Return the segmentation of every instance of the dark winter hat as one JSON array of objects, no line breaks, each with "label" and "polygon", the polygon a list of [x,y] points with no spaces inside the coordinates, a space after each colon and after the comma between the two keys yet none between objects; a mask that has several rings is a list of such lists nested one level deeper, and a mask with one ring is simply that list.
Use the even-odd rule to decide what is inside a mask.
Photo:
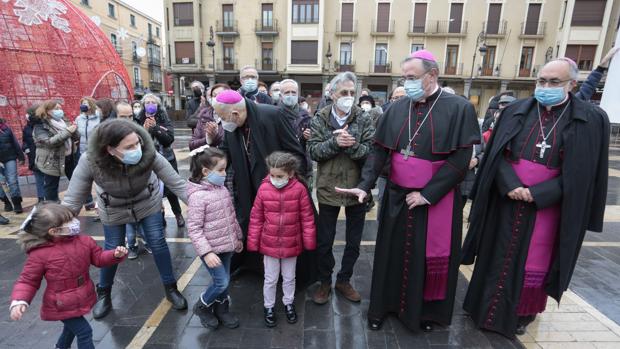
[{"label": "dark winter hat", "polygon": [[360,106],[362,102],[366,101],[371,103],[372,108],[375,108],[375,102],[373,97],[369,95],[367,96],[361,96],[359,97],[358,106]]}]

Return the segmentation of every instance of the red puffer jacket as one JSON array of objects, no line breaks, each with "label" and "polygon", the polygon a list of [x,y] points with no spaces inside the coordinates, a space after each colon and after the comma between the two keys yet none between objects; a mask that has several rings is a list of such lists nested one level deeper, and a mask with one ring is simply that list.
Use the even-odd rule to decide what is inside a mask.
[{"label": "red puffer jacket", "polygon": [[304,249],[311,250],[316,249],[316,232],[313,209],[306,187],[295,178],[291,178],[286,186],[281,189],[274,188],[267,176],[263,181],[258,191],[251,213],[247,239],[247,250],[252,251],[259,251],[261,254],[276,258],[287,258],[300,255]]},{"label": "red puffer jacket", "polygon": [[43,303],[41,307],[41,319],[51,321],[67,319],[81,316],[88,313],[96,302],[96,295],[94,285],[89,276],[89,269],[91,264],[100,267],[111,266],[123,260],[114,257],[114,250],[103,251],[90,236],[80,235],[70,237],[59,237],[51,241],[35,247],[28,251],[28,257],[21,273],[13,288],[11,301],[25,301],[30,304],[40,286],[42,278],[45,277],[47,284],[43,297]]}]

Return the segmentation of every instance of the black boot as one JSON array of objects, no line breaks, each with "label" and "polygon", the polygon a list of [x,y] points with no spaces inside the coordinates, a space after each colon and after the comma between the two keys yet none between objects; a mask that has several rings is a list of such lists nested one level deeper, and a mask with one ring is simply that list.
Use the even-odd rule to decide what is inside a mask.
[{"label": "black boot", "polygon": [[9,224],[10,221],[6,218],[4,216],[0,215],[0,225],[5,225]]},{"label": "black boot", "polygon": [[4,210],[5,212],[9,212],[13,211],[13,206],[11,202],[8,198],[7,196],[6,196],[2,198],[2,199],[4,203]]},{"label": "black boot", "polygon": [[368,316],[368,326],[371,330],[376,331],[380,330],[383,324],[383,319],[380,319]]},{"label": "black boot", "polygon": [[14,212],[18,214],[23,213],[23,209],[21,205],[22,201],[22,197],[18,196],[12,198]]},{"label": "black boot", "polygon": [[215,329],[218,327],[219,323],[218,319],[215,316],[213,312],[214,310],[214,306],[215,302],[211,303],[211,305],[205,305],[200,298],[196,303],[193,308],[193,313],[200,318],[200,323],[206,328]]},{"label": "black boot", "polygon": [[277,324],[277,320],[275,312],[273,307],[269,308],[264,308],[264,320],[267,327],[275,327]]},{"label": "black boot", "polygon": [[285,312],[287,320],[288,323],[293,324],[297,322],[297,315],[294,304],[288,304],[290,305],[285,305]]},{"label": "black boot", "polygon": [[165,291],[165,295],[168,301],[172,304],[172,308],[176,310],[182,310],[187,309],[187,302],[183,295],[178,291],[176,281],[175,283],[164,285]]},{"label": "black boot", "polygon": [[528,316],[519,316],[518,319],[518,323],[516,331],[515,331],[517,335],[522,335],[526,333],[528,325],[535,320],[536,316],[537,315],[530,315]]},{"label": "black boot", "polygon": [[239,322],[238,318],[229,312],[230,298],[228,297],[223,300],[216,300],[215,303],[214,313],[216,317],[217,317],[221,324],[228,328],[235,328],[239,326]]},{"label": "black boot", "polygon": [[96,290],[97,294],[97,302],[93,308],[93,318],[98,319],[105,317],[109,313],[112,308],[111,299],[111,287],[104,288],[97,286]]}]

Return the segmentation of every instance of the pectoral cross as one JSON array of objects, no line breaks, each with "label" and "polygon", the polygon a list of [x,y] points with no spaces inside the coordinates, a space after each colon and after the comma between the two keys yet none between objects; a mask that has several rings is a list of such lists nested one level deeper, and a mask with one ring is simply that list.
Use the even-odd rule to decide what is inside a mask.
[{"label": "pectoral cross", "polygon": [[406,148],[401,150],[400,153],[402,154],[405,161],[409,159],[407,158],[410,156],[415,156],[415,154],[413,150],[412,152],[411,145],[412,144],[408,144]]},{"label": "pectoral cross", "polygon": [[546,149],[551,148],[551,145],[549,145],[545,142],[547,141],[543,139],[542,143],[536,144],[537,149],[538,148],[540,148],[540,152],[539,156],[541,160],[542,159],[544,158],[544,154],[546,150]]}]

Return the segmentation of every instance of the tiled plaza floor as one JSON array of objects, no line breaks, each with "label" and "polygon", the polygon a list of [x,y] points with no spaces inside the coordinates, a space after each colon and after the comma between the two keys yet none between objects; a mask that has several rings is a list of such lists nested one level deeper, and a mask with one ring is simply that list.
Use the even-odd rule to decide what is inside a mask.
[{"label": "tiled plaza floor", "polygon": [[[273,329],[267,329],[262,322],[262,278],[248,272],[234,279],[231,286],[232,308],[240,317],[241,327],[235,330],[221,329],[213,331],[205,329],[191,312],[191,307],[210,280],[207,272],[198,260],[184,229],[177,230],[173,216],[168,217],[167,235],[175,273],[190,305],[190,310],[180,312],[169,309],[169,303],[163,299],[163,289],[151,256],[143,253],[137,260],[124,262],[118,271],[113,290],[114,311],[101,321],[95,321],[89,314],[97,348],[321,348],[530,348],[620,348],[620,231],[620,150],[612,149],[610,156],[610,180],[605,230],[602,234],[588,233],[570,287],[559,308],[555,301],[549,300],[548,310],[531,325],[527,334],[514,342],[492,333],[477,330],[461,308],[471,268],[462,267],[452,325],[427,334],[413,334],[394,318],[389,318],[382,329],[376,332],[367,330],[366,321],[376,226],[374,211],[368,215],[363,237],[362,250],[352,282],[361,291],[363,302],[354,304],[333,293],[330,302],[322,307],[313,304],[310,297],[316,285],[297,292],[296,299],[299,322],[293,325],[286,324],[281,304],[277,306],[280,323]],[[62,325],[57,322],[42,322],[39,317],[41,291],[22,321],[17,323],[9,320],[7,310],[0,316],[0,348],[53,348]],[[12,221],[11,225],[0,228],[0,304],[8,305],[12,284],[20,271],[25,257],[16,244],[14,233],[25,215],[8,215]],[[187,151],[182,150],[187,143],[188,130],[177,129],[177,155],[182,176],[187,177]],[[85,231],[103,243],[101,223],[92,222],[92,213],[85,213],[80,217]],[[338,222],[335,251],[338,262],[343,250],[344,222]],[[24,192],[32,197],[33,185],[23,185]],[[91,268],[91,277],[97,281],[98,270]]]}]

